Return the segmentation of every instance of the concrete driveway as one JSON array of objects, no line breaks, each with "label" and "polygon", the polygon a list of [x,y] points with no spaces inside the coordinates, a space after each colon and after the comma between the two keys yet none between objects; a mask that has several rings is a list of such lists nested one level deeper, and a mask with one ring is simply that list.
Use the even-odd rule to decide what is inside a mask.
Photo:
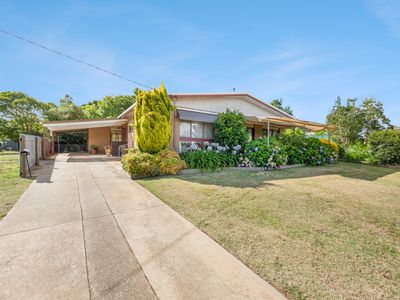
[{"label": "concrete driveway", "polygon": [[284,299],[282,295],[207,236],[146,190],[128,178],[120,168],[120,162],[107,160],[100,157],[58,155],[57,160],[44,161],[36,179],[0,224],[0,299],[208,299],[241,298]]}]

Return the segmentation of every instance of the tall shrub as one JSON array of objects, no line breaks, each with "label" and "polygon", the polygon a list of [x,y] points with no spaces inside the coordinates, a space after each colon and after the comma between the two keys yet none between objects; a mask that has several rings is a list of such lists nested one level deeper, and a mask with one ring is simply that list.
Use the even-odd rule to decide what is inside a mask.
[{"label": "tall shrub", "polygon": [[218,143],[222,145],[232,147],[238,145],[243,145],[247,140],[247,130],[245,124],[245,118],[243,114],[237,111],[230,111],[228,108],[227,111],[218,115],[215,125],[216,129],[215,138]]},{"label": "tall shrub", "polygon": [[135,119],[136,144],[141,152],[156,153],[167,148],[169,146],[172,136],[172,126],[171,113],[174,109],[174,108],[163,83],[160,88],[149,91],[138,90],[136,96]]},{"label": "tall shrub", "polygon": [[383,130],[374,132],[369,136],[369,148],[373,159],[378,162],[382,163],[391,164],[400,164],[400,130]]}]

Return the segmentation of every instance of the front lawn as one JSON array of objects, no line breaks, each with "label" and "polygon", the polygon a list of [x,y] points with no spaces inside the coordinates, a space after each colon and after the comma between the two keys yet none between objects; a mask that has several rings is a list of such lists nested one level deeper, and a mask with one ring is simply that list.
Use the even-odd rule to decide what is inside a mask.
[{"label": "front lawn", "polygon": [[381,298],[392,299],[400,297],[400,170],[356,164],[339,163],[324,167],[306,167],[270,172],[228,171],[139,180],[141,184],[214,239],[266,280],[291,298],[298,299]]},{"label": "front lawn", "polygon": [[26,188],[32,181],[31,179],[21,178],[19,176],[19,153],[8,153],[0,152],[0,221],[13,206],[20,196],[25,190]]}]

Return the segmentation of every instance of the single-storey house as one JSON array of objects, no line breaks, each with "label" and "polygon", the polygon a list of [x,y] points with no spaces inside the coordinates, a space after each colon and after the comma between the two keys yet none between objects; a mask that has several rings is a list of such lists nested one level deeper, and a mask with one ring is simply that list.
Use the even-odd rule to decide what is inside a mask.
[{"label": "single-storey house", "polygon": [[[285,112],[246,93],[215,93],[211,94],[171,94],[170,98],[176,108],[172,115],[173,129],[173,138],[171,142],[171,147],[180,153],[194,143],[212,142],[214,137],[214,125],[218,114],[227,110],[238,110],[245,115],[249,139],[254,139],[276,135],[282,133],[285,129],[298,127],[313,131],[319,131],[325,129],[330,129],[328,125],[314,122],[299,120]],[[47,122],[43,125],[50,130],[52,137],[52,152],[54,153],[54,143],[56,135],[81,129],[87,131],[87,150],[92,145],[97,145],[100,153],[104,153],[104,146],[111,146],[113,155],[118,155],[121,144],[135,149],[134,111],[135,103],[116,118],[112,119],[98,119],[67,121],[57,121]]]}]

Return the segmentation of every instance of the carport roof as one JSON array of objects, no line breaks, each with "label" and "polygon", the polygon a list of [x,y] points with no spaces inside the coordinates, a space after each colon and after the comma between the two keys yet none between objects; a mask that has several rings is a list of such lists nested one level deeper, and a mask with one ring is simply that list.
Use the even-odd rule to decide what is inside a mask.
[{"label": "carport roof", "polygon": [[123,125],[127,123],[127,119],[120,119],[117,118],[113,119],[98,119],[76,120],[53,121],[43,123],[44,127],[48,128],[51,132],[56,131],[65,131],[85,129],[93,128],[108,127],[115,127]]}]

